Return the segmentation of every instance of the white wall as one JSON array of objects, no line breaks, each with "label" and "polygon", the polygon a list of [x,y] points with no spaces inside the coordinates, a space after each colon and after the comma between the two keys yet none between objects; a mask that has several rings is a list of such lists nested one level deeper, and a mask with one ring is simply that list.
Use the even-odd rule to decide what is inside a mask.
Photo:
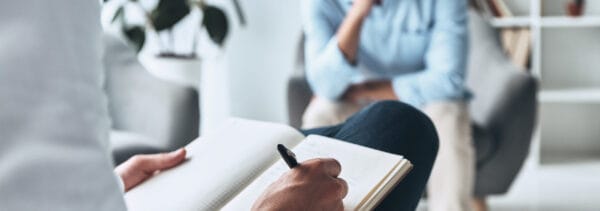
[{"label": "white wall", "polygon": [[239,27],[237,17],[233,15],[233,7],[224,0],[215,0],[220,3],[225,2],[232,21],[235,25],[231,27],[232,32],[227,44],[223,61],[228,72],[230,101],[229,109],[233,116],[263,120],[282,122],[287,122],[286,90],[287,79],[292,72],[295,59],[297,43],[301,32],[299,4],[299,0],[242,0],[241,3],[245,11],[247,22],[246,27]]}]

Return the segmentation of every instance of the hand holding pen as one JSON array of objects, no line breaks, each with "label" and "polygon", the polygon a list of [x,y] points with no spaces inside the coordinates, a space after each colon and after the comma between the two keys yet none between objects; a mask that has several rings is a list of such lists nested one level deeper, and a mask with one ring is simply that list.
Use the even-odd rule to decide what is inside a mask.
[{"label": "hand holding pen", "polygon": [[271,185],[267,189],[261,196],[254,205],[252,210],[334,210],[341,211],[344,209],[342,199],[348,194],[348,187],[346,182],[342,179],[338,177],[341,171],[341,166],[339,162],[334,159],[328,158],[319,158],[306,161],[299,164],[297,161],[293,152],[282,145],[278,145],[277,149],[284,160],[291,170],[287,172]]}]

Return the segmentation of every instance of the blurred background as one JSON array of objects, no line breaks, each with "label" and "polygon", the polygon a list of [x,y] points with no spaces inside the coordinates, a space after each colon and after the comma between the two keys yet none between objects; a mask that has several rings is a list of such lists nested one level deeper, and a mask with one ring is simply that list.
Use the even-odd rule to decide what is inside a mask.
[{"label": "blurred background", "polygon": [[[489,198],[490,210],[600,210],[600,116],[600,0],[473,0],[471,19],[471,45],[470,69],[477,69],[469,83],[476,95],[472,107],[475,125],[479,125],[489,141],[478,144],[478,193]],[[301,79],[302,64],[299,52],[302,34],[299,0],[241,0],[237,1],[217,0],[198,1],[187,9],[152,0],[133,1],[123,0],[109,0],[104,3],[102,22],[106,32],[107,48],[106,52],[107,86],[114,126],[111,136],[117,162],[137,152],[160,151],[181,147],[229,117],[239,117],[298,125],[296,111],[307,105],[296,99],[309,97],[305,85],[294,83]],[[510,166],[511,172],[502,178],[494,179],[496,166]],[[426,210],[426,204],[422,203],[419,210]]]}]

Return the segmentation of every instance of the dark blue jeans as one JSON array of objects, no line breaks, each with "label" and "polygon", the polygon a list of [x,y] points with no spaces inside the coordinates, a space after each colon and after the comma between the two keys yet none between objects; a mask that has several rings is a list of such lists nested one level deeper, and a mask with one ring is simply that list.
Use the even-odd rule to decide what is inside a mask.
[{"label": "dark blue jeans", "polygon": [[301,131],[306,135],[315,134],[330,137],[379,150],[404,156],[414,165],[413,169],[376,209],[379,210],[415,210],[426,186],[438,149],[438,137],[434,125],[427,116],[418,110],[408,105],[395,101],[385,101],[370,105],[341,124],[335,126]]}]

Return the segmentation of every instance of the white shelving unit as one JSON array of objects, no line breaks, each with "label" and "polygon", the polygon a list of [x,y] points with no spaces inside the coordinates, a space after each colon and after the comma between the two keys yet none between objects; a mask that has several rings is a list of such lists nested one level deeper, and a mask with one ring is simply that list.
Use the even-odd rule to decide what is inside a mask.
[{"label": "white shelving unit", "polygon": [[600,88],[595,89],[574,89],[566,90],[568,89],[562,90],[544,90],[539,93],[538,98],[539,101],[545,103],[595,103],[600,104]]},{"label": "white shelving unit", "polygon": [[561,28],[568,27],[600,27],[600,17],[542,17],[540,23],[541,27],[563,27]]},{"label": "white shelving unit", "polygon": [[[600,0],[587,0],[584,15],[580,17],[570,17],[566,15],[564,7],[569,0],[504,0],[515,16],[507,18],[489,18],[490,24],[497,28],[530,28],[532,37],[531,64],[530,73],[540,80],[540,91],[538,98],[540,104],[539,127],[533,143],[532,154],[532,161],[537,165],[542,163],[546,152],[583,153],[589,154],[593,151],[600,155],[600,129],[591,129],[588,125],[600,125],[600,119],[595,121],[595,117],[600,117]],[[564,118],[564,124],[560,123]],[[589,130],[581,130],[587,127]]]},{"label": "white shelving unit", "polygon": [[502,18],[491,18],[490,21],[491,25],[495,27],[501,28],[506,27],[529,27],[531,24],[531,19],[530,17],[522,16],[522,17]]}]

